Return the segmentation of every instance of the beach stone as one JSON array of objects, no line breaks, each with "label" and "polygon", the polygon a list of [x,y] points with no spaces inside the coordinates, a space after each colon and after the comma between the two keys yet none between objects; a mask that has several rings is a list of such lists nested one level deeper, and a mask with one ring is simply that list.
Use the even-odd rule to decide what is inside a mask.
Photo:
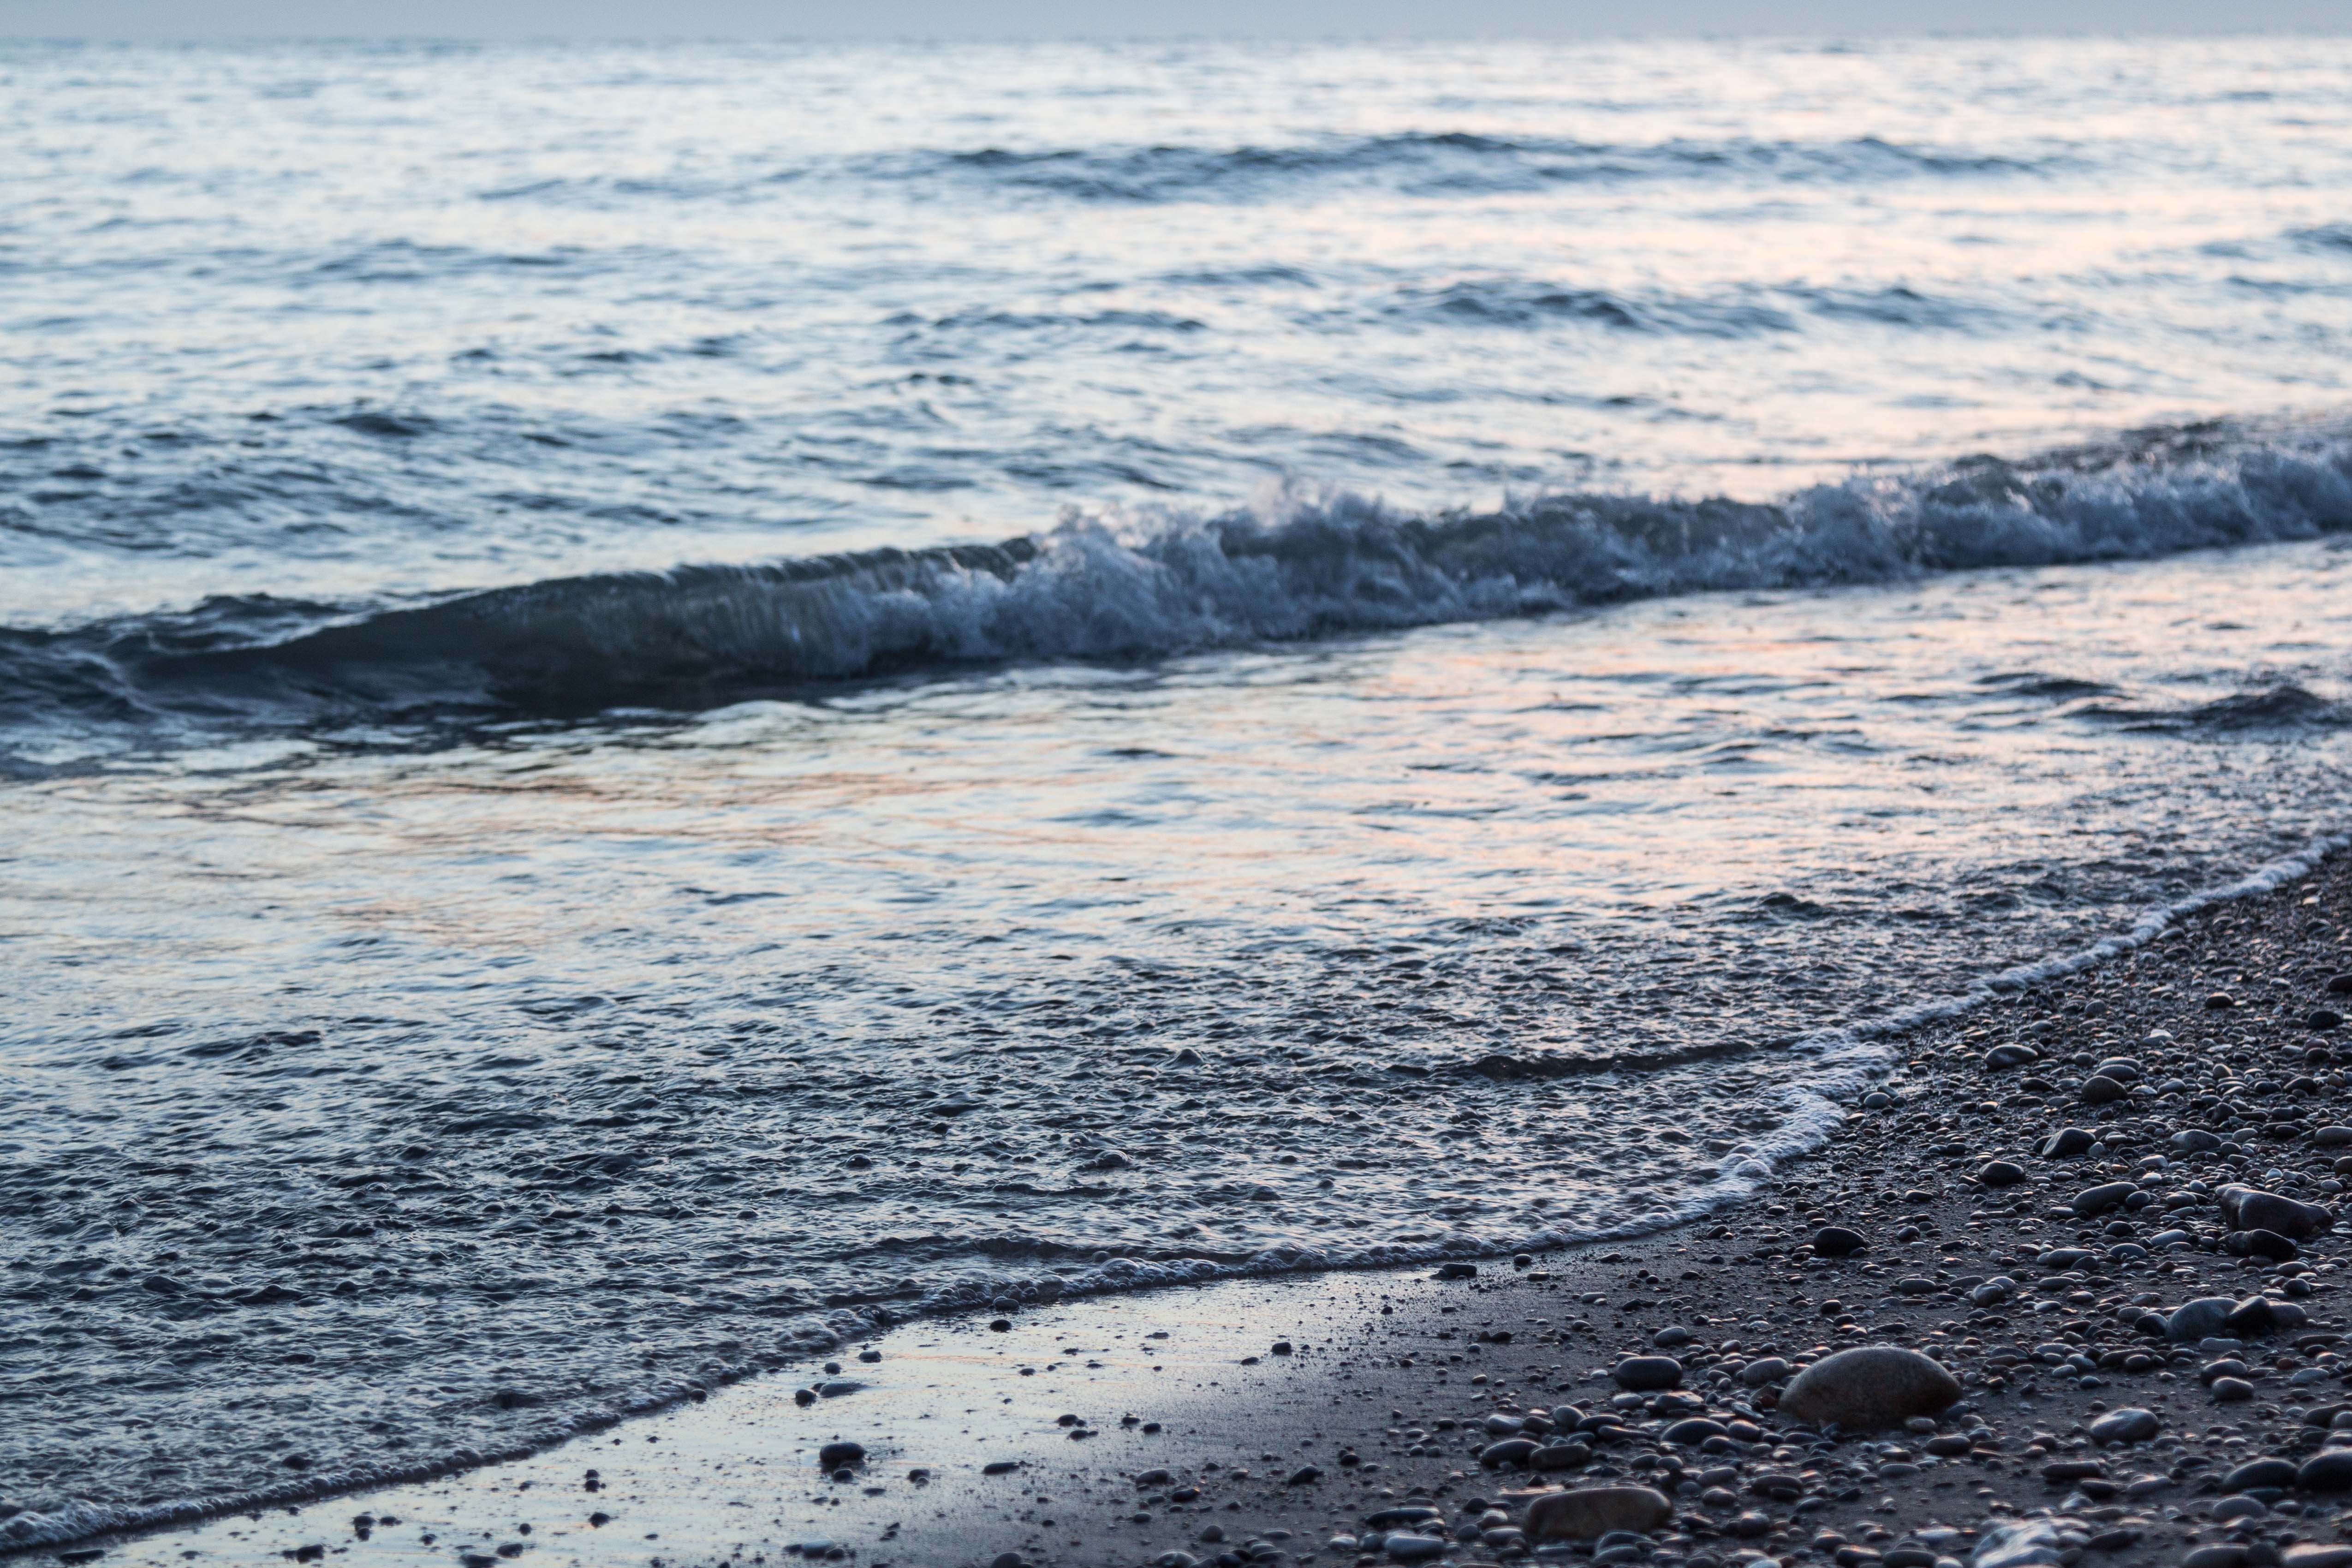
[{"label": "beach stone", "polygon": [[2333,1226],[2333,1215],[2323,1207],[2247,1186],[2232,1185],[2223,1187],[2217,1197],[2223,1216],[2231,1230],[2267,1230],[2299,1241]]},{"label": "beach stone", "polygon": [[820,1465],[828,1470],[841,1467],[861,1464],[866,1456],[863,1445],[853,1441],[837,1441],[824,1445],[820,1449],[819,1459]]},{"label": "beach stone", "polygon": [[2305,1491],[2339,1492],[2352,1489],[2352,1449],[2339,1447],[2324,1450],[2305,1460],[2296,1471],[2295,1485]]},{"label": "beach stone", "polygon": [[2242,1568],[2247,1557],[2246,1548],[2233,1543],[2220,1543],[2197,1548],[2187,1553],[2181,1561],[2181,1568]]},{"label": "beach stone", "polygon": [[2001,1526],[1987,1532],[1979,1541],[1970,1557],[1970,1568],[2056,1568],[2063,1561],[2062,1553],[2065,1549],[2055,1526],[2046,1520],[2029,1520]]},{"label": "beach stone", "polygon": [[1465,1262],[1448,1262],[1441,1265],[1434,1278],[1446,1280],[1475,1278],[1479,1272],[1475,1265]]},{"label": "beach stone", "polygon": [[1681,1384],[1684,1370],[1680,1362],[1670,1356],[1633,1356],[1620,1361],[1612,1370],[1612,1377],[1619,1385],[1630,1392],[1643,1393],[1675,1388]]},{"label": "beach stone", "polygon": [[2283,1489],[2294,1483],[2297,1471],[2294,1462],[2284,1458],[2266,1456],[2242,1463],[2228,1472],[2222,1479],[2221,1489],[2226,1493],[2237,1493],[2261,1489]]},{"label": "beach stone", "polygon": [[1669,1425],[1661,1435],[1661,1439],[1667,1444],[1679,1447],[1695,1446],[1712,1436],[1729,1436],[1728,1429],[1717,1422],[1702,1417],[1691,1417]]},{"label": "beach stone", "polygon": [[2325,989],[2332,994],[2352,994],[2352,973],[2332,975],[2326,983]]},{"label": "beach stone", "polygon": [[1492,1469],[1507,1463],[1526,1465],[1539,1447],[1534,1440],[1523,1436],[1504,1439],[1487,1446],[1478,1455],[1479,1464]]},{"label": "beach stone", "polygon": [[2019,1288],[2018,1282],[2011,1277],[2001,1275],[1985,1280],[1969,1289],[1969,1299],[1972,1303],[1980,1306],[1990,1306],[2008,1300],[2015,1295]]},{"label": "beach stone", "polygon": [[2094,1186],[2078,1193],[2072,1201],[2073,1213],[2084,1217],[2094,1216],[2118,1206],[2138,1189],[2129,1182],[2115,1182]]},{"label": "beach stone", "polygon": [[2210,1385],[2211,1394],[2218,1403],[2239,1403],[2252,1400],[2255,1392],[2251,1383],[2238,1377],[2223,1376],[2213,1380]]},{"label": "beach stone", "polygon": [[2237,1303],[2225,1320],[2223,1325],[2231,1333],[2241,1337],[2269,1332],[2279,1326],[2274,1304],[2263,1297],[2257,1295]]},{"label": "beach stone", "polygon": [[2084,1129],[2068,1128],[2053,1134],[2042,1142],[2038,1151],[2040,1157],[2046,1159],[2063,1159],[2074,1158],[2085,1153],[2096,1140]]},{"label": "beach stone", "polygon": [[1983,1065],[1990,1069],[2007,1069],[2037,1062],[2042,1059],[2041,1053],[2032,1047],[2020,1044],[2004,1044],[1994,1047],[1986,1053]]},{"label": "beach stone", "polygon": [[2159,1418],[2152,1412],[2144,1408],[2126,1407],[2116,1409],[2093,1421],[2088,1427],[2089,1435],[2096,1441],[2109,1443],[2143,1441],[2155,1437],[2160,1427]]},{"label": "beach stone", "polygon": [[2021,1167],[2009,1161],[1996,1160],[1985,1165],[1979,1174],[1979,1184],[1990,1188],[2001,1188],[2015,1185],[2026,1179],[2026,1173]]},{"label": "beach stone", "polygon": [[1817,1256],[1843,1258],[1863,1249],[1866,1244],[1861,1234],[1844,1226],[1828,1226],[1821,1228],[1812,1238],[1812,1245]]},{"label": "beach stone", "polygon": [[2352,1544],[2326,1544],[2315,1542],[2304,1542],[2286,1547],[2282,1553],[2282,1568],[2352,1568]]},{"label": "beach stone", "polygon": [[2084,1081],[2079,1091],[2079,1097],[2084,1103],[2094,1105],[2108,1104],[2127,1099],[2129,1091],[2126,1086],[2114,1079],[2099,1074],[2095,1074]]},{"label": "beach stone", "polygon": [[1645,1533],[1662,1527],[1673,1515],[1673,1506],[1662,1493],[1646,1487],[1621,1485],[1580,1489],[1540,1496],[1528,1505],[1523,1528],[1528,1540],[1538,1542],[1593,1540],[1614,1530]]},{"label": "beach stone", "polygon": [[2172,1133],[2168,1141],[2169,1146],[2179,1152],[2207,1152],[2220,1148],[2224,1140],[2216,1134],[2201,1129],[2184,1129]]},{"label": "beach stone", "polygon": [[1392,1531],[1384,1538],[1383,1548],[1391,1557],[1400,1562],[1416,1562],[1426,1561],[1443,1555],[1450,1547],[1450,1542],[1443,1537],[1402,1531]]},{"label": "beach stone", "polygon": [[1925,1354],[1892,1345],[1871,1345],[1839,1352],[1809,1366],[1793,1380],[1778,1403],[1780,1413],[1806,1421],[1834,1422],[1848,1428],[1874,1430],[1901,1425],[1915,1415],[1935,1415],[1960,1398],[1961,1387],[1947,1370]]},{"label": "beach stone", "polygon": [[2298,1258],[2300,1249],[2294,1240],[2268,1229],[2234,1230],[2224,1237],[2224,1248],[2233,1256],[2263,1258],[2273,1261],[2286,1261]]},{"label": "beach stone", "polygon": [[1738,1373],[1739,1381],[1749,1387],[1757,1387],[1789,1375],[1792,1366],[1783,1357],[1771,1356],[1748,1363]]},{"label": "beach stone", "polygon": [[2117,1057],[2107,1058],[2097,1063],[2093,1069],[2094,1075],[2104,1076],[2128,1086],[2137,1082],[2146,1075],[2141,1064],[2134,1058]]},{"label": "beach stone", "polygon": [[2315,1130],[2312,1140],[2316,1146],[2326,1148],[2341,1147],[2352,1143],[2352,1127],[2331,1125]]},{"label": "beach stone", "polygon": [[2205,997],[2204,1005],[2207,1009],[2219,1011],[2231,1009],[2237,1005],[2234,998],[2230,993],[2213,993]]},{"label": "beach stone", "polygon": [[2315,1031],[2331,1031],[2341,1026],[2344,1022],[2343,1016],[2332,1009],[2319,1007],[2305,1014],[2305,1022],[2306,1027]]}]

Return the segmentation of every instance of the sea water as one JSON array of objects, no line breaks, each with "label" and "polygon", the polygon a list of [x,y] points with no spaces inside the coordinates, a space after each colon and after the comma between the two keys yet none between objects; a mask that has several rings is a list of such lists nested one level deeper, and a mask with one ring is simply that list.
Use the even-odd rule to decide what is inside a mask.
[{"label": "sea water", "polygon": [[1888,1024],[1993,985],[2067,1023],[2063,960],[2342,832],[2352,791],[2352,44],[1940,41],[1929,44],[1025,47],[9,47],[0,55],[0,1544],[505,1454],[925,1312],[1242,1273],[1461,1257],[1655,1229],[1738,1200],[1889,1078]]}]

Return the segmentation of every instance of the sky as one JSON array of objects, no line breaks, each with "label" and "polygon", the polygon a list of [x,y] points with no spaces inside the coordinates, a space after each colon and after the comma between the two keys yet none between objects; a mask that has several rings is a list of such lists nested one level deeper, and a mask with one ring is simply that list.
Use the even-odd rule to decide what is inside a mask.
[{"label": "sky", "polygon": [[2352,32],[2351,0],[0,0],[0,37],[152,40],[242,37],[907,38],[1346,37],[1589,37],[1709,34],[1864,37],[1943,33]]}]

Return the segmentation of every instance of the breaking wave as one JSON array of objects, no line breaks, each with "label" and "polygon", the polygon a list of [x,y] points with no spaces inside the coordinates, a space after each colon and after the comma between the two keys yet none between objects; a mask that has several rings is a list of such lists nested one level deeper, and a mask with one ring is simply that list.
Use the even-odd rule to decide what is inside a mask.
[{"label": "breaking wave", "polygon": [[[257,596],[212,599],[190,611],[101,622],[74,629],[0,631],[0,718],[19,723],[296,714],[304,719],[456,708],[569,713],[623,704],[696,707],[814,683],[1008,661],[1145,659],[1225,647],[1541,613],[1654,595],[1883,582],[1946,570],[2117,560],[2352,531],[2352,437],[2338,429],[2260,437],[2210,426],[2158,431],[2018,463],[1979,457],[1906,478],[1856,478],[1764,503],[1599,494],[1555,495],[1484,513],[1415,518],[1347,492],[1202,517],[1171,510],[1072,520],[1049,531],[1001,542],[551,580],[396,607],[356,608]],[[2273,703],[2236,718],[2274,722]]]}]

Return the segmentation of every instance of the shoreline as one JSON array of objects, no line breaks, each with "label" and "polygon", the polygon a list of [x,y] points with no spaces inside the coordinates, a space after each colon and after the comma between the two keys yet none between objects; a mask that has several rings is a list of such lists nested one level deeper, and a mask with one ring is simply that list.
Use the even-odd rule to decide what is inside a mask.
[{"label": "shoreline", "polygon": [[[200,1537],[202,1554],[237,1556],[365,1548],[373,1556],[400,1555],[396,1534],[436,1535],[415,1548],[446,1561],[443,1531],[409,1531],[386,1524],[361,1537],[347,1524],[320,1539],[320,1520],[362,1502],[397,1514],[386,1496],[439,1497],[450,1508],[509,1496],[500,1489],[533,1481],[551,1504],[558,1475],[569,1475],[578,1499],[579,1455],[600,1447],[629,1453],[668,1434],[673,1454],[695,1454],[721,1469],[772,1459],[797,1467],[791,1484],[828,1499],[807,1519],[776,1514],[756,1537],[774,1552],[804,1539],[875,1563],[987,1563],[1008,1550],[1036,1564],[1146,1562],[1177,1551],[1208,1563],[1231,1545],[1197,1539],[1211,1513],[1233,1518],[1232,1542],[1248,1539],[1242,1527],[1255,1520],[1270,1550],[1352,1563],[1355,1553],[1328,1551],[1327,1542],[1360,1535],[1366,1510],[1339,1504],[1339,1494],[1430,1505],[1495,1500],[1546,1482],[1679,1473],[1694,1482],[1722,1467],[1633,1463],[1658,1449],[1637,1432],[1622,1464],[1613,1447],[1602,1448],[1568,1472],[1534,1472],[1482,1468],[1475,1453],[1490,1442],[1486,1417],[1503,1408],[1552,1411],[1571,1401],[1589,1413],[1608,1408],[1616,1386],[1594,1372],[1623,1356],[1659,1349],[1643,1342],[1677,1329],[1716,1347],[1701,1377],[1735,1363],[1762,1360],[1760,1339],[1796,1361],[1816,1347],[1801,1313],[1848,1304],[1802,1289],[1761,1317],[1743,1315],[1770,1285],[1800,1285],[1821,1275],[1877,1296],[1889,1258],[1922,1268],[1877,1305],[1852,1309],[1846,1328],[1818,1336],[1832,1347],[1882,1338],[1929,1345],[1970,1384],[1962,1403],[1993,1432],[1994,1453],[2011,1453],[2025,1442],[2015,1416],[2027,1414],[2045,1425],[2097,1414],[2098,1391],[1984,1371],[1996,1349],[2020,1349],[2029,1368],[2042,1350],[1967,1342],[1968,1335],[2009,1320],[1955,1293],[1998,1276],[2015,1279],[2021,1297],[2051,1272],[2014,1255],[2019,1237],[2040,1240],[2034,1254],[2090,1247],[2092,1257],[2067,1260],[2081,1289],[2132,1283],[2172,1306],[2184,1285],[2242,1281],[2250,1271],[2210,1237],[2143,1258],[2101,1256],[2101,1247],[2140,1247],[2137,1239],[2099,1240],[2099,1230],[2060,1222],[2065,1183],[2125,1180],[2154,1156],[2175,1160],[2167,1180],[2183,1184],[2197,1173],[2289,1171],[2300,1198],[2319,1198],[2334,1167],[2305,1125],[2302,1138],[2258,1145],[2265,1159],[2210,1152],[2175,1157],[2167,1140],[2197,1114],[2191,1078],[2211,1079],[2199,1047],[2209,1038],[2255,1063],[2317,1087],[2298,1091],[2333,1117],[2352,1122],[2336,1053],[2293,1074],[2280,1053],[2310,1053],[2312,1038],[2352,1046],[2340,1029],[2314,1033],[2278,1008],[2312,1010],[2327,974],[2301,974],[2273,1010],[2207,1008],[2194,975],[2155,976],[2182,967],[2189,945],[2210,945],[2209,964],[2230,967],[2232,944],[2243,949],[2231,974],[2252,974],[2252,943],[2287,949],[2303,970],[2352,971],[2344,938],[2352,906],[2352,870],[2340,854],[2265,892],[2231,889],[2189,902],[2200,913],[2168,916],[2164,928],[2182,934],[2154,942],[2152,931],[2100,944],[2089,953],[2033,967],[2037,978],[2014,991],[1994,984],[1970,1006],[1937,1004],[1948,1015],[1883,1031],[1902,1044],[1879,1090],[1889,1103],[1858,1110],[1818,1149],[1790,1163],[1746,1204],[1640,1238],[1589,1243],[1517,1271],[1485,1263],[1472,1280],[1433,1279],[1430,1267],[1226,1280],[1121,1296],[1084,1297],[1021,1310],[1006,1333],[992,1336],[981,1319],[915,1321],[877,1338],[872,1387],[824,1399],[810,1413],[791,1403],[785,1378],[772,1373],[620,1426],[608,1425],[549,1450],[428,1479],[344,1490],[289,1507],[243,1500],[244,1513],[262,1511],[271,1540],[303,1538],[290,1545],[265,1545],[216,1510],[206,1524],[174,1523],[83,1535],[80,1540],[131,1560],[174,1554]],[[1087,1523],[1074,1530],[1057,1515],[1074,1510],[1008,1486],[1021,1472],[989,1478],[967,1456],[975,1446],[1034,1451],[1045,1394],[1078,1399],[1081,1367],[1043,1342],[1138,1336],[1162,1321],[1185,1325],[1182,1347],[1157,1346],[1158,1365],[1192,1375],[1193,1387],[1178,1391],[1166,1373],[1141,1371],[1142,1342],[1096,1351],[1092,1394],[1122,1393],[1132,1410],[1077,1404],[1052,1417],[1051,1437],[1086,1462],[1060,1489],[1114,1492],[1128,1507],[1111,1526],[1101,1524],[1103,1496],[1077,1507]],[[697,1484],[669,1461],[613,1472],[596,1493],[669,1527],[650,1532],[675,1543],[667,1547],[550,1522],[524,1545],[536,1552],[565,1544],[584,1561],[646,1561],[637,1553],[695,1552]],[[856,1427],[891,1419],[892,1399],[908,1405],[908,1423],[937,1417],[916,1408],[923,1394],[945,1395],[979,1413],[982,1397],[996,1403],[986,1422],[943,1445],[919,1429],[867,1445],[868,1456],[850,1484],[823,1481],[807,1458],[781,1459],[818,1420],[860,1442]],[[2089,1054],[2138,1055],[2144,1081],[2117,1101],[2089,1110],[2058,1078],[2079,1078],[2091,1062],[2054,1069],[2030,1063],[2004,1078],[1968,1060],[1997,1034],[2002,1041],[2075,1037]],[[1677,1499],[1677,1537],[1657,1553],[1664,1568],[1678,1552],[1695,1568],[1754,1558],[1753,1539],[1796,1563],[1815,1550],[1790,1539],[1725,1535],[1706,1486]],[[1970,1520],[1944,1519],[1951,1529],[1975,1528],[1995,1512],[2048,1506],[2038,1479],[2011,1472],[2013,1457],[1967,1461],[1992,1488]],[[1933,1493],[1956,1487],[1957,1465],[1914,1458],[1883,1461],[1912,1472],[1881,1477],[1896,1520],[1940,1501]],[[2284,1273],[2265,1273],[2278,1300],[2329,1305],[2336,1242],[2323,1232]],[[2202,1389],[2168,1357],[2138,1370],[2099,1367],[2099,1387],[2165,1403]],[[2094,1155],[2046,1162],[2033,1156],[2034,1137],[2047,1123],[2121,1128],[2116,1139]],[[1748,1423],[1767,1440],[1790,1426],[1765,1407],[1771,1384],[1753,1394],[1746,1383],[1730,1385],[1731,1398],[1698,1398],[1699,1413]],[[1871,1245],[1843,1262],[1811,1257],[1800,1229],[1815,1221],[1852,1224]],[[1997,1214],[1978,1209],[1992,1193],[1975,1184],[1974,1171],[1999,1154],[2024,1170],[2025,1180],[2003,1190]],[[2183,1535],[2179,1521],[2161,1514],[2186,1498],[2188,1487],[2176,1480],[2174,1500],[2126,1527],[2147,1542]],[[2100,1322],[2075,1325],[2074,1342],[2116,1351],[2118,1299]],[[1555,1359],[1509,1375],[1510,1388],[1469,1363],[1521,1361],[1532,1342]],[[1254,1458],[1212,1457],[1201,1445],[1238,1428],[1253,1431]],[[883,1517],[908,1512],[905,1473],[913,1467],[932,1470],[919,1500],[929,1525]],[[1131,1476],[1168,1469],[1177,1489],[1199,1488],[1194,1499],[1136,1490]],[[2207,1421],[2160,1431],[2157,1442],[2213,1446]],[[1508,1539],[1449,1553],[1444,1562],[1487,1561],[1510,1554]],[[1798,1514],[1773,1509],[1774,1529],[1786,1538],[1789,1520],[1838,1512],[1834,1496]],[[1952,1321],[1925,1330],[1896,1317],[1912,1302]],[[1277,1322],[1294,1337],[1292,1352],[1277,1358],[1261,1325]],[[1748,1221],[1776,1227],[1774,1238],[1738,1253]],[[1969,1099],[1993,1084],[2020,1087],[2003,1103]],[[901,1382],[900,1359],[939,1381],[919,1387]],[[1399,1412],[1347,1417],[1346,1405],[1359,1400]],[[1748,1513],[1762,1499],[1744,1485],[1727,1489]],[[2005,1224],[2012,1238],[2007,1253],[1990,1247],[1990,1232]],[[1071,1430],[1100,1432],[1100,1438],[1074,1450],[1066,1442]],[[1912,1187],[1864,1199],[1859,1183]],[[1931,1266],[1926,1244],[1947,1237],[1947,1252]],[[62,1542],[26,1542],[5,1551],[56,1550]],[[2185,1204],[2179,1211],[2212,1228],[2212,1215]],[[1796,1210],[1793,1200],[1819,1196],[1819,1215]],[[1317,1479],[1288,1483],[1320,1454]],[[1448,1318],[1478,1323],[1465,1342]],[[1401,1354],[1372,1348],[1383,1342],[1418,1346]],[[1341,1441],[1352,1444],[1356,1465],[1338,1458]],[[2153,1130],[2144,1124],[2151,1113],[2178,1126]],[[2302,1339],[2327,1331],[2320,1312]],[[2325,925],[2318,932],[2293,930],[2298,920]],[[1059,1414],[1081,1416],[1077,1428],[1059,1426]],[[2017,1016],[1986,1017],[1986,1009],[2016,1008]],[[2158,1029],[2175,1036],[2168,1043],[2146,1041]],[[1408,1446],[1401,1435],[1418,1426],[1423,1436]],[[1453,1384],[1450,1368],[1459,1365],[1469,1382]],[[1906,1159],[1904,1140],[1928,1156]],[[793,1535],[819,1522],[829,1533]],[[1871,1549],[1842,1540],[1850,1556]],[[1814,1556],[1837,1561],[1835,1546]],[[1263,1533],[1289,1530],[1279,1542]]]}]

